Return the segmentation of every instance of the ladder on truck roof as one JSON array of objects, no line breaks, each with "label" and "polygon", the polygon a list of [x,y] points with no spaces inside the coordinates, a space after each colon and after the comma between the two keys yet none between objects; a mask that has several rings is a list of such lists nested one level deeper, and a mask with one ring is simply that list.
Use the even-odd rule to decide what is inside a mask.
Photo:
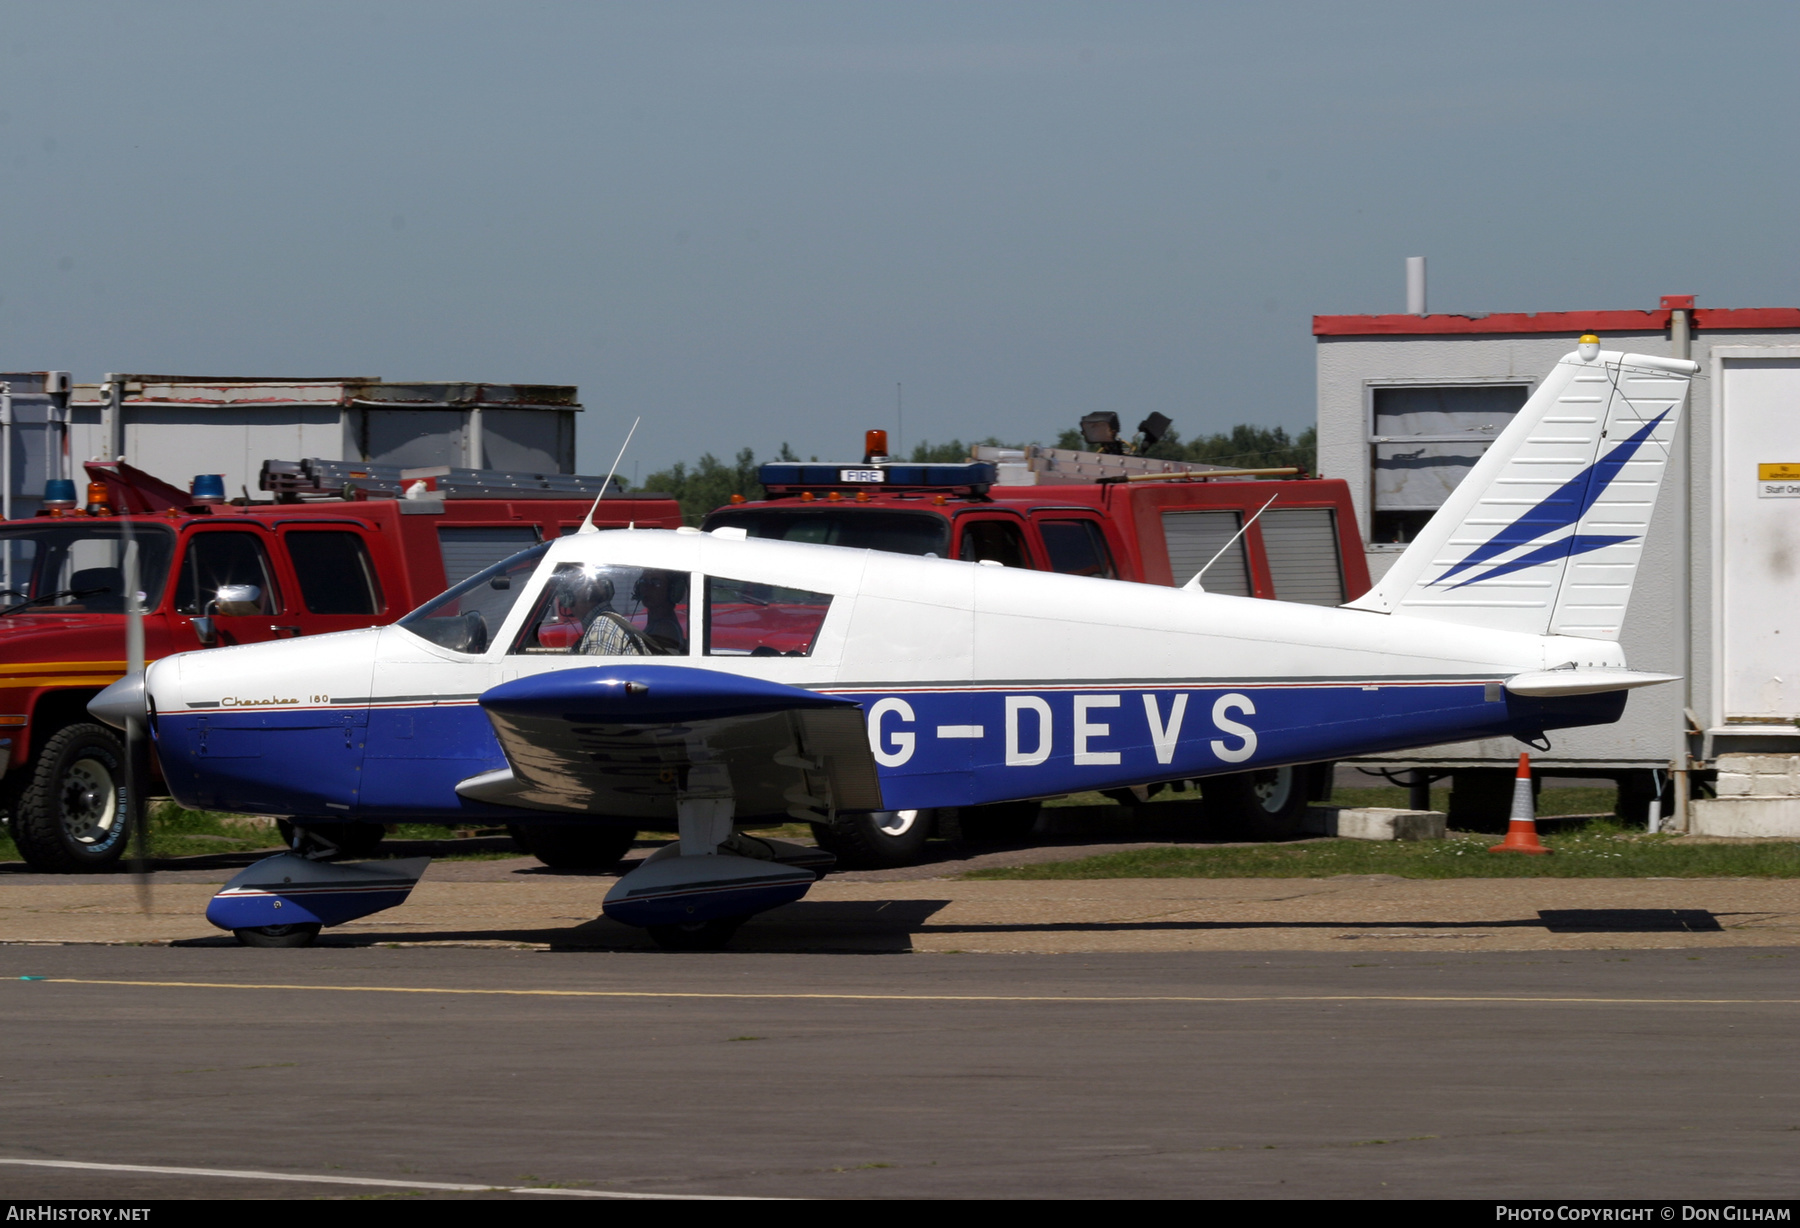
[{"label": "ladder on truck roof", "polygon": [[[279,501],[290,502],[352,499],[357,497],[404,498],[408,489],[422,482],[429,498],[473,499],[486,498],[592,498],[601,494],[606,478],[585,475],[536,473],[438,466],[418,468],[360,462],[311,458],[299,461],[264,460],[258,488],[274,493]],[[620,480],[615,477],[604,498],[647,497],[640,494],[627,495]]]}]

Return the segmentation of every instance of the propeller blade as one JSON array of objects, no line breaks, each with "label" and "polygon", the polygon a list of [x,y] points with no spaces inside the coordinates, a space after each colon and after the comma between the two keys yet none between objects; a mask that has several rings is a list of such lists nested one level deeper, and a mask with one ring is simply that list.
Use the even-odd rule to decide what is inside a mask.
[{"label": "propeller blade", "polygon": [[119,800],[130,827],[133,851],[131,865],[140,907],[147,916],[153,911],[150,878],[150,835],[145,792],[149,784],[148,697],[145,674],[144,615],[140,599],[140,554],[128,517],[121,517],[125,556],[123,568],[127,677],[134,680],[138,703],[129,706],[124,724],[126,756],[125,779]]}]

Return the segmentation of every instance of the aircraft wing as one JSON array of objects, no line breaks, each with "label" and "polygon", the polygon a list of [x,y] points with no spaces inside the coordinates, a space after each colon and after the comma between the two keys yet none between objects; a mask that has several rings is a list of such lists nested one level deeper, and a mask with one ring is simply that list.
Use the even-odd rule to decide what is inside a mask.
[{"label": "aircraft wing", "polygon": [[510,767],[463,780],[456,792],[472,800],[536,810],[675,821],[677,794],[732,797],[736,817],[770,816],[823,822],[835,812],[883,810],[880,784],[859,703],[755,678],[680,665],[623,664],[560,669],[500,684],[480,696]]}]

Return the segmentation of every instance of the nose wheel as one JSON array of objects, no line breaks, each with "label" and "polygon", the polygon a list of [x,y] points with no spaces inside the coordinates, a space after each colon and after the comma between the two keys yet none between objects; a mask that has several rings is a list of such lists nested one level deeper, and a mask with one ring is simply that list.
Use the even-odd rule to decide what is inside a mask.
[{"label": "nose wheel", "polygon": [[748,917],[736,916],[686,924],[649,926],[646,932],[665,951],[711,951],[723,949]]},{"label": "nose wheel", "polygon": [[253,928],[240,928],[232,931],[237,941],[244,946],[264,948],[293,948],[311,945],[323,928],[315,922]]}]

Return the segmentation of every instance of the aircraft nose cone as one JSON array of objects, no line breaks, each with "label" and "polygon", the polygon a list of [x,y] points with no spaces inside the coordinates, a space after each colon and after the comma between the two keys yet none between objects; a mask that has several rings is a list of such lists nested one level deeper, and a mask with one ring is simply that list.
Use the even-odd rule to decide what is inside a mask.
[{"label": "aircraft nose cone", "polygon": [[143,719],[147,714],[147,707],[144,676],[140,673],[123,676],[100,692],[88,705],[89,714],[108,725],[121,730],[126,729],[128,720]]}]

